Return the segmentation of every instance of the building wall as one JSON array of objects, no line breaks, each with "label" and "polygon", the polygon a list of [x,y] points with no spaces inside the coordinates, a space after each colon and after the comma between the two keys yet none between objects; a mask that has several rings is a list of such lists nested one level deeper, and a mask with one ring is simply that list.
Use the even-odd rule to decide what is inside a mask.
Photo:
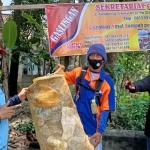
[{"label": "building wall", "polygon": [[[28,86],[32,84],[33,76],[36,75],[37,75],[38,71],[38,70],[37,66],[33,64],[30,66],[28,65],[29,61],[29,60],[27,57],[24,62],[22,62],[24,63],[19,65],[18,76],[18,85],[22,87]],[[41,65],[41,74],[43,74],[43,65]]]}]

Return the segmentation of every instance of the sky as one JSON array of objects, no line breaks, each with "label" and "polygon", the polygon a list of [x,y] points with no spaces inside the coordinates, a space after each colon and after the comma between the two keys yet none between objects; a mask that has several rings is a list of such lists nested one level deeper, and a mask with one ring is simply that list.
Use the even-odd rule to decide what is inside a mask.
[{"label": "sky", "polygon": [[[11,1],[12,0],[2,0],[3,6],[7,6],[10,5]],[[6,14],[6,13],[9,14],[12,12],[8,11],[4,11],[1,13]]]},{"label": "sky", "polygon": [[9,5],[11,2],[11,0],[2,0],[3,6]]}]

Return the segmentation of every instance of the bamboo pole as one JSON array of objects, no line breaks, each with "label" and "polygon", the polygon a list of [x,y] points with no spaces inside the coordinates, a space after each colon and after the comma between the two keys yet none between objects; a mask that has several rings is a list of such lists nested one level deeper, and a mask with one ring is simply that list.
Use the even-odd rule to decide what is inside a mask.
[{"label": "bamboo pole", "polygon": [[33,9],[31,10],[36,9],[45,9],[45,4],[35,4],[33,5],[18,5],[4,6],[0,6],[0,11],[4,11],[13,10],[26,10]]}]

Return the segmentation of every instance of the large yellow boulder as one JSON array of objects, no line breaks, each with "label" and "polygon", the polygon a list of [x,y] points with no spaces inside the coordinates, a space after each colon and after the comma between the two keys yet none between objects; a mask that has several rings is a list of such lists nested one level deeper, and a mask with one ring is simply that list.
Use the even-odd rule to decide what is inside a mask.
[{"label": "large yellow boulder", "polygon": [[37,138],[40,145],[40,149],[43,150],[94,150],[94,148],[90,143],[87,136],[84,131],[74,103],[67,83],[65,79],[63,71],[60,68],[59,70],[50,76],[46,76],[37,78],[33,80],[33,84],[29,87],[29,89],[34,92],[29,93],[27,97],[29,101],[31,113],[35,127],[36,133]]}]

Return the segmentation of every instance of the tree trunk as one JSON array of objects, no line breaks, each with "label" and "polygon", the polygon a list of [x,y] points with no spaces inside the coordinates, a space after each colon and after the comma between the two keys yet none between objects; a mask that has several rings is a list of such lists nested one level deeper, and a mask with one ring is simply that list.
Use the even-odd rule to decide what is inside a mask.
[{"label": "tree trunk", "polygon": [[46,74],[51,73],[51,69],[50,71],[51,67],[51,60],[50,58],[47,62],[46,60]]},{"label": "tree trunk", "polygon": [[54,67],[54,61],[56,61],[52,58],[51,58],[47,61],[46,62],[46,74],[51,73],[53,73],[54,69],[55,65]]},{"label": "tree trunk", "polygon": [[[8,67],[7,58],[4,54],[3,56],[2,63],[2,72],[4,77],[3,78],[2,82],[3,88],[6,98],[6,101],[9,97],[8,90]],[[1,11],[0,13],[0,46],[3,47],[4,47],[2,39],[2,29],[3,21]],[[0,5],[2,5],[2,3],[0,0]]]},{"label": "tree trunk", "polygon": [[42,76],[41,75],[41,64],[43,63],[39,62],[37,66],[38,68],[38,77]]},{"label": "tree trunk", "polygon": [[117,61],[118,57],[118,53],[116,52],[117,53],[113,52],[111,53],[107,53],[107,62],[106,62],[104,67],[107,72],[108,72],[108,67],[112,66],[111,67],[111,69],[115,69],[113,68],[113,64]]},{"label": "tree trunk", "polygon": [[75,56],[69,56],[69,64],[67,68],[68,70],[72,70],[75,66]]},{"label": "tree trunk", "polygon": [[66,69],[68,69],[69,63],[69,57],[71,56],[65,56],[64,59],[64,64]]},{"label": "tree trunk", "polygon": [[85,66],[87,63],[86,55],[80,55],[79,58],[79,66]]},{"label": "tree trunk", "polygon": [[[17,86],[18,73],[19,63],[19,53],[14,53],[16,54],[12,55],[11,62],[10,70],[9,83],[9,92],[10,96],[12,96],[18,93]],[[16,42],[17,47],[18,45],[18,49],[16,50],[20,51],[20,39],[19,41],[20,33],[20,25],[21,11],[19,10],[15,10],[14,13],[14,21],[16,22],[17,26],[17,32],[18,36]],[[14,0],[14,4],[17,5],[21,5],[21,0]]]},{"label": "tree trunk", "polygon": [[2,67],[2,71],[4,76],[3,83],[3,88],[5,95],[7,101],[9,99],[9,95],[8,82],[8,74],[9,72],[8,67],[8,63],[7,56],[5,55],[3,55]]},{"label": "tree trunk", "polygon": [[1,0],[0,1],[0,6],[4,5],[3,4]]}]

